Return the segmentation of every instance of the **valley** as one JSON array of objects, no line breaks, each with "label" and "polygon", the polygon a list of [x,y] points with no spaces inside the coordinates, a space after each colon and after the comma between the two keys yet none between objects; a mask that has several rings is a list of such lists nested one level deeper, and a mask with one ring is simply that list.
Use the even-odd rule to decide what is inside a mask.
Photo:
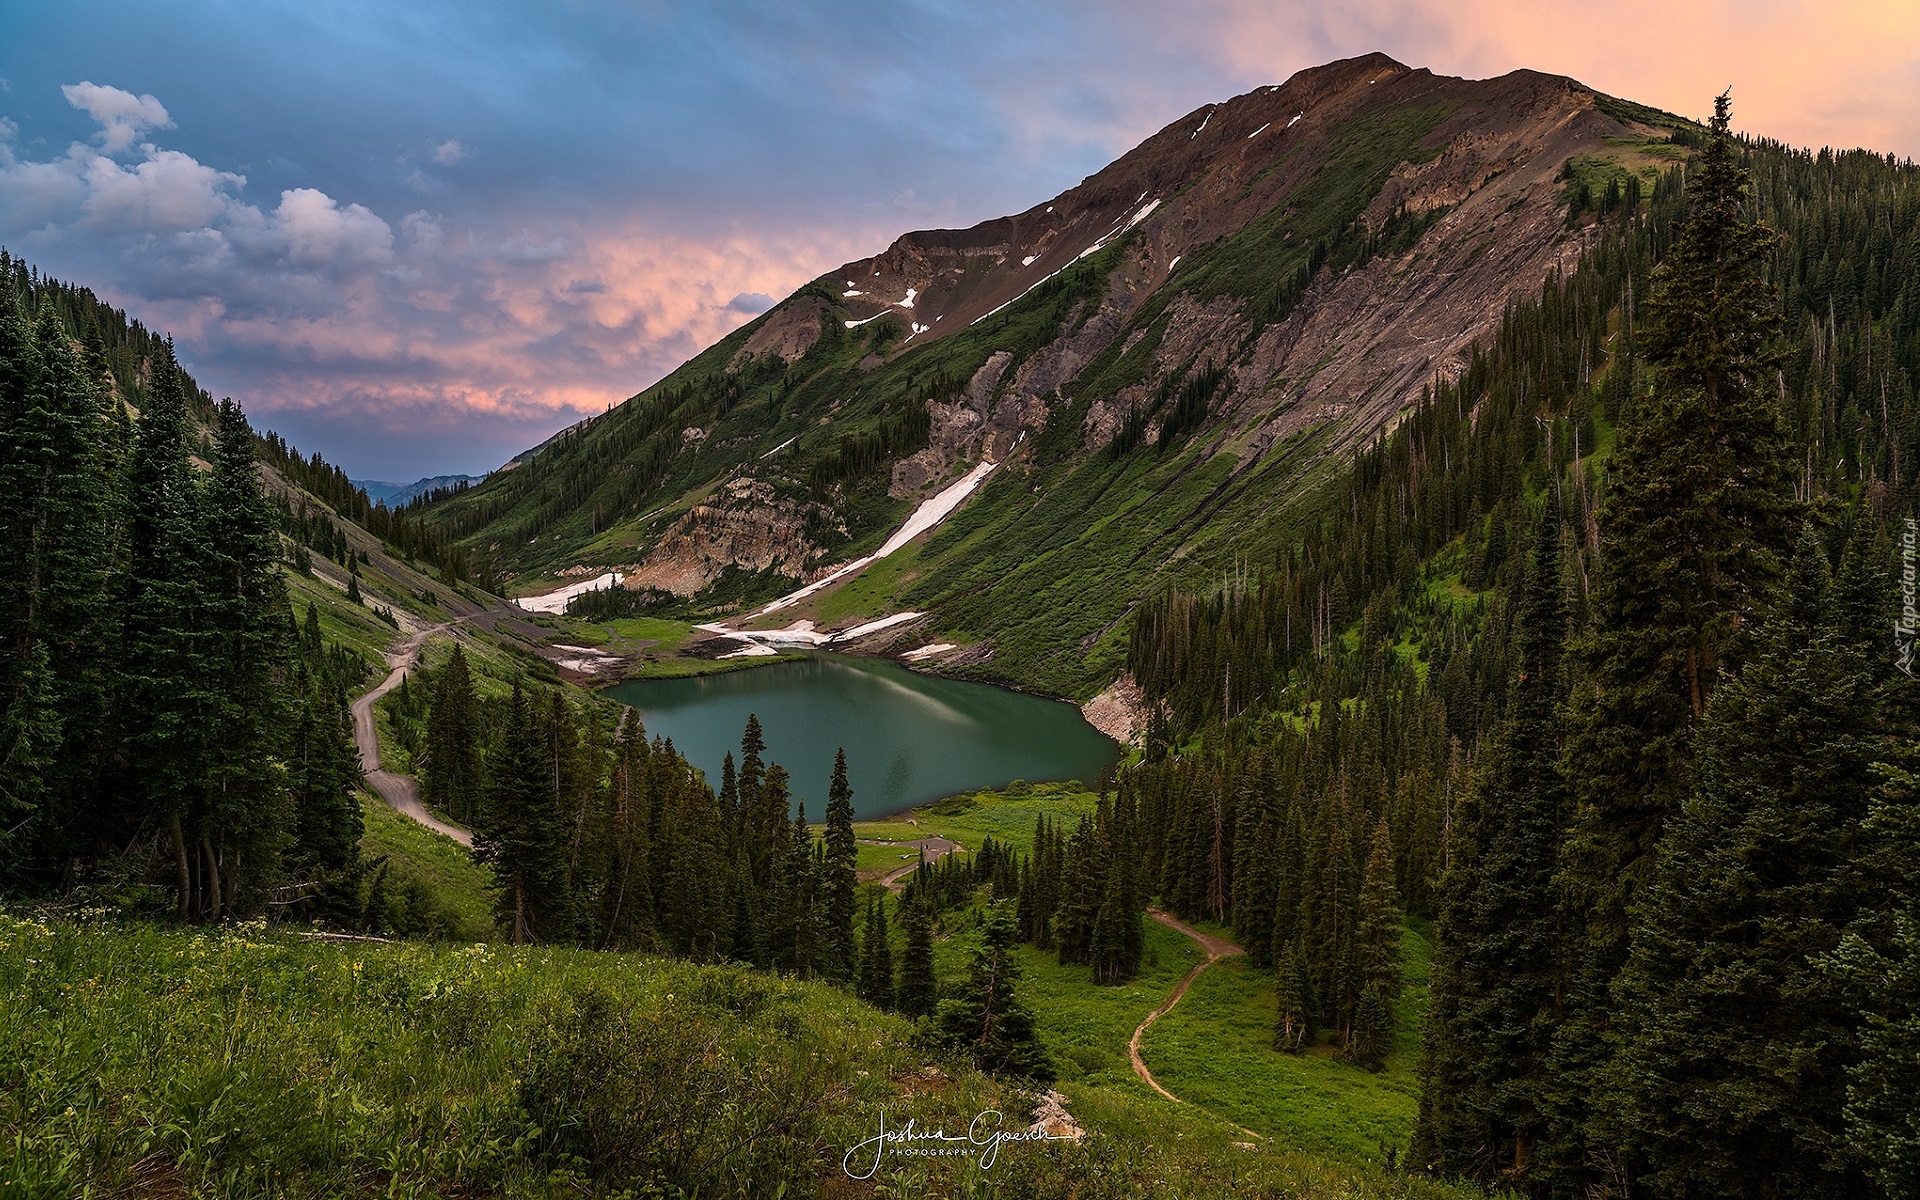
[{"label": "valley", "polygon": [[[473,479],[452,476],[394,505],[200,389],[166,339],[87,290],[0,255],[0,1195],[319,1196],[1539,1197],[1904,1196],[1911,1190],[1920,1016],[1920,718],[1895,601],[1920,468],[1920,167],[1876,152],[1810,152],[1734,133],[1726,95],[1705,126],[1547,74],[1456,79],[1370,53],[1193,110],[1052,200],[967,228],[914,231],[775,300],[644,390]],[[1013,1135],[999,1164],[886,1150],[871,1177],[845,1165],[876,1129],[960,1127],[990,1111]]]}]

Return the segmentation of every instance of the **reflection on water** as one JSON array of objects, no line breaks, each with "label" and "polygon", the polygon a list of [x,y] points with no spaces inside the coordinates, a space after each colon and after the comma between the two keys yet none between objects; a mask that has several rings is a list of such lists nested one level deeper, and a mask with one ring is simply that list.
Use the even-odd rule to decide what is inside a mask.
[{"label": "reflection on water", "polygon": [[715,782],[727,751],[738,755],[739,738],[749,713],[758,714],[768,743],[767,758],[789,768],[797,801],[806,801],[811,819],[820,819],[836,748],[845,747],[858,816],[879,816],[970,788],[1002,785],[1013,780],[1094,779],[1117,759],[1117,745],[1087,724],[1074,706],[993,687],[918,674],[892,661],[815,654],[798,661],[690,679],[627,681],[606,694],[639,710],[650,735],[663,736]]}]

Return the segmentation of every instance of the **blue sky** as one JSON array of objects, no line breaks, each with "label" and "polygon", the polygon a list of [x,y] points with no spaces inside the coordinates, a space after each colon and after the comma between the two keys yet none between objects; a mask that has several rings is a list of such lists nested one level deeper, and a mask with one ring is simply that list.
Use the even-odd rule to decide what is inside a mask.
[{"label": "blue sky", "polygon": [[1920,23],[1901,6],[1722,0],[1676,18],[1670,4],[1616,0],[1611,33],[1589,3],[1539,6],[1511,0],[1354,0],[1338,9],[1286,0],[1197,0],[1193,3],[585,3],[94,3],[0,4],[0,242],[52,273],[87,284],[178,339],[183,359],[211,391],[237,396],[261,423],[369,478],[484,470],[563,425],[631,394],[794,287],[913,228],[962,225],[1025,208],[1070,186],[1181,114],[1322,61],[1377,49],[1448,74],[1489,75],[1524,66],[1567,72],[1605,90],[1693,113],[1731,84],[1742,125],[1796,141],[1920,152]]}]

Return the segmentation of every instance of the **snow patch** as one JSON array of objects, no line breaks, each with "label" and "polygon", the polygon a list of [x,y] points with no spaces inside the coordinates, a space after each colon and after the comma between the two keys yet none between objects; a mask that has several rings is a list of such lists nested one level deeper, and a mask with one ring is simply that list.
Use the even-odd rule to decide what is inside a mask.
[{"label": "snow patch", "polygon": [[906,308],[912,308],[919,290],[910,286],[907,290],[905,298],[900,302],[898,306]]},{"label": "snow patch", "polygon": [[862,291],[855,289],[843,290],[843,298],[857,297],[863,295]]},{"label": "snow patch", "polygon": [[851,329],[857,328],[882,316],[887,315],[885,310],[863,319],[844,322],[846,328]]},{"label": "snow patch", "polygon": [[1154,212],[1162,201],[1157,198],[1140,209],[1127,223],[1127,227],[1131,228],[1144,220]]},{"label": "snow patch", "polygon": [[1037,259],[1038,255],[1027,255],[1022,260],[1022,266],[1025,267],[1031,266]]},{"label": "snow patch", "polygon": [[[872,555],[857,559],[839,568],[827,576],[770,603],[755,615],[766,615],[788,607],[795,603],[891,554],[944,519],[969,495],[997,464],[984,460],[960,479],[920,505],[904,524]],[[715,632],[730,632],[721,627]]]},{"label": "snow patch", "polygon": [[856,640],[891,627],[918,619],[926,614],[922,612],[904,612],[877,619],[829,636],[825,639],[825,644],[832,644],[836,642]]},{"label": "snow patch", "polygon": [[1267,122],[1253,132],[1252,134],[1248,135],[1248,140],[1253,139],[1266,130],[1271,124],[1271,122]]},{"label": "snow patch", "polygon": [[948,643],[937,643],[918,648],[904,653],[901,657],[909,661],[918,661],[957,649],[957,645]]},{"label": "snow patch", "polygon": [[1167,270],[1170,272],[1176,267],[1182,256],[1177,255],[1169,262]]},{"label": "snow patch", "polygon": [[1213,109],[1210,105],[1207,113],[1199,127],[1194,130],[1189,139],[1192,140],[1197,137],[1198,133],[1204,130],[1210,120]]},{"label": "snow patch", "polygon": [[517,598],[512,602],[525,611],[561,614],[565,612],[568,601],[573,597],[590,591],[601,590],[617,586],[622,582],[623,578],[619,572],[608,572],[597,577],[561,587],[551,592]]},{"label": "snow patch", "polygon": [[1301,112],[1287,122],[1286,128],[1290,128],[1300,120],[1301,120],[1304,114],[1305,113]]},{"label": "snow patch", "polygon": [[778,453],[792,444],[797,439],[797,434],[769,450],[763,453],[760,457],[764,459],[768,458]]},{"label": "snow patch", "polygon": [[766,656],[776,656],[779,652],[770,646],[757,643],[749,643],[744,648],[718,656],[722,660],[747,657]]}]

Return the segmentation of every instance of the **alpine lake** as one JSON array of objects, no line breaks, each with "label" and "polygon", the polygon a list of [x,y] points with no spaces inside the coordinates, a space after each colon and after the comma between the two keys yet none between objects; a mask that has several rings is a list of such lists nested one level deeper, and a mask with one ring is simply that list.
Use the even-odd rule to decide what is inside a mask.
[{"label": "alpine lake", "polygon": [[637,710],[650,737],[664,737],[717,787],[726,753],[739,759],[741,737],[750,713],[759,717],[767,747],[762,756],[791,773],[793,795],[815,821],[822,819],[836,751],[845,748],[856,817],[867,821],[961,792],[1025,781],[1098,780],[1118,761],[1120,746],[1090,725],[1074,705],[987,685],[919,673],[891,660],[847,657],[817,651],[802,659],[719,674],[685,678],[624,681],[604,694]]}]

